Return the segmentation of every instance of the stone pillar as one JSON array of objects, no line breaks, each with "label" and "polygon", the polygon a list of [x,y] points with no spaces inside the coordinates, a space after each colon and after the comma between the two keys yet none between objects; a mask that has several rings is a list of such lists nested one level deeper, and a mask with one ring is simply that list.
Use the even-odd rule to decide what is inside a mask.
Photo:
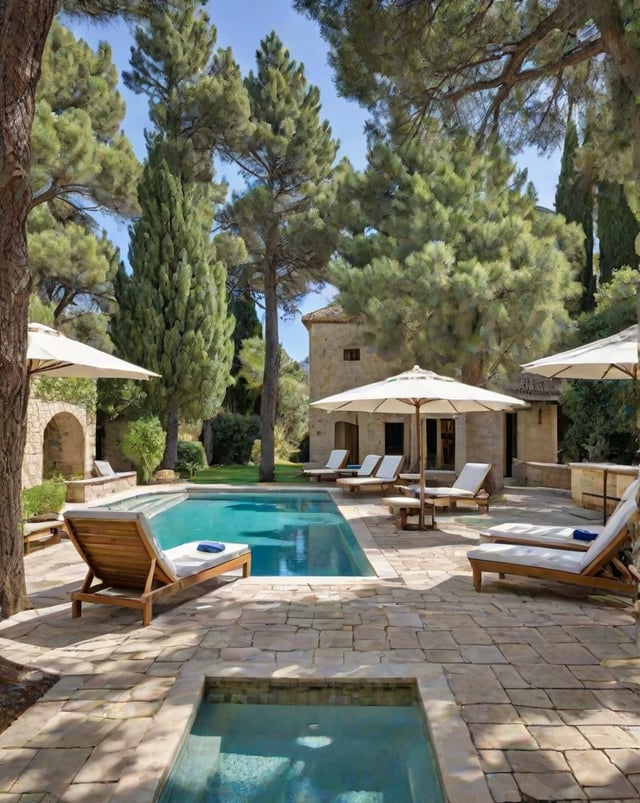
[{"label": "stone pillar", "polygon": [[[479,462],[492,464],[485,486],[490,495],[497,493],[504,487],[504,457],[505,453],[504,430],[504,413],[486,413],[471,413],[460,417],[456,426],[456,463],[463,457],[462,463],[469,462]],[[459,428],[464,430],[464,438],[458,441]],[[456,464],[456,470],[460,471],[462,467]]]}]

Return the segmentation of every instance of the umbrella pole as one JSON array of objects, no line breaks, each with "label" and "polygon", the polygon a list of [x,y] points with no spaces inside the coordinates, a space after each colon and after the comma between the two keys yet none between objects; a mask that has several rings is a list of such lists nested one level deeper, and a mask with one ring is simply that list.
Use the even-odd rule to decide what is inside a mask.
[{"label": "umbrella pole", "polygon": [[420,409],[419,402],[416,405],[416,429],[418,441],[418,458],[419,480],[420,496],[419,519],[418,525],[420,530],[425,529],[424,524],[424,491],[425,487],[424,464],[423,442],[422,433]]}]

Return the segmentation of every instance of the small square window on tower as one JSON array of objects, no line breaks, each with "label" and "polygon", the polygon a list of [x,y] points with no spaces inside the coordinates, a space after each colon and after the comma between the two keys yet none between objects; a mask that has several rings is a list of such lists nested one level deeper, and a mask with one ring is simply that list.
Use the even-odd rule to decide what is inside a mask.
[{"label": "small square window on tower", "polygon": [[343,361],[360,361],[360,348],[353,348],[351,349],[343,349]]}]

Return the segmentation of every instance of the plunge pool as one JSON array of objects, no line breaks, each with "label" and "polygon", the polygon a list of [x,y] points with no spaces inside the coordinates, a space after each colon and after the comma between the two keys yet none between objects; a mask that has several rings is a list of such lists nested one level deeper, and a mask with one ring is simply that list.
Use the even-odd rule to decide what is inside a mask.
[{"label": "plunge pool", "polygon": [[321,682],[280,685],[272,680],[217,686],[207,689],[193,724],[173,766],[158,803],[356,803],[445,803],[438,769],[422,712],[409,684],[336,684]]}]

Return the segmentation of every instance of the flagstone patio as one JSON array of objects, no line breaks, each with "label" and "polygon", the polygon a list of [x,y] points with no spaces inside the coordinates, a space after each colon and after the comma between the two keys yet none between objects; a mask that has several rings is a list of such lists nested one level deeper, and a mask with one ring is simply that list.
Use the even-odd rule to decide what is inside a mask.
[{"label": "flagstone patio", "polygon": [[25,557],[29,590],[35,608],[0,623],[0,649],[5,658],[59,673],[61,681],[0,736],[0,801],[152,802],[202,692],[203,677],[292,678],[415,678],[429,720],[447,793],[451,801],[640,801],[640,663],[631,600],[550,583],[487,576],[483,593],[474,592],[465,552],[478,541],[477,530],[484,523],[524,520],[583,526],[593,514],[573,508],[566,494],[527,489],[506,489],[504,499],[484,515],[471,510],[439,515],[437,531],[399,531],[378,497],[335,497],[378,570],[379,578],[312,579],[251,578],[227,583],[212,582],[156,604],[151,625],[142,629],[137,612],[98,605],[86,605],[81,619],[71,620],[67,594],[81,582],[86,570],[68,541]]}]

